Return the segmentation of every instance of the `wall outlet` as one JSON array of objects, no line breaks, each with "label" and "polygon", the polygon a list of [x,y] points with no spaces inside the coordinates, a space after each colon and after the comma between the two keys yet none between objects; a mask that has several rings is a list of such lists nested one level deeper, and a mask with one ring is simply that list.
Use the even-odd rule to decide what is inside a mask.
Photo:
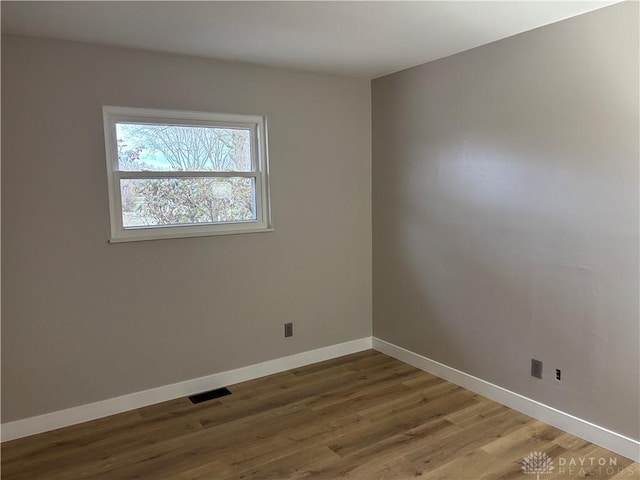
[{"label": "wall outlet", "polygon": [[542,379],[542,376],[543,364],[541,360],[531,359],[531,376]]},{"label": "wall outlet", "polygon": [[287,337],[292,337],[293,335],[293,326],[292,322],[290,322],[284,324],[284,336]]},{"label": "wall outlet", "polygon": [[555,377],[557,381],[561,381],[561,371],[560,369],[556,369],[555,372]]}]

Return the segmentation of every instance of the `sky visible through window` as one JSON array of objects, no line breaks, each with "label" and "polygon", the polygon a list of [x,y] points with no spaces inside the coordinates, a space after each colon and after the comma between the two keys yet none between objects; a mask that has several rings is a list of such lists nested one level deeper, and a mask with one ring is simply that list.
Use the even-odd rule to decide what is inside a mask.
[{"label": "sky visible through window", "polygon": [[116,129],[119,163],[119,170],[124,171],[251,171],[251,132],[247,129],[190,126],[129,123],[116,123]]}]

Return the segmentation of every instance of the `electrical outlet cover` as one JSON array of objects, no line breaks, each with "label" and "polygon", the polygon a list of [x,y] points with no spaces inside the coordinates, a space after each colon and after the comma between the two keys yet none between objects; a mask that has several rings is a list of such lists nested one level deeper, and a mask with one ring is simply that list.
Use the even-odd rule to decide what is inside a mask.
[{"label": "electrical outlet cover", "polygon": [[290,322],[284,324],[284,336],[287,337],[292,337],[293,335],[293,324]]},{"label": "electrical outlet cover", "polygon": [[542,361],[534,359],[531,359],[531,376],[542,379],[542,373],[543,365]]}]

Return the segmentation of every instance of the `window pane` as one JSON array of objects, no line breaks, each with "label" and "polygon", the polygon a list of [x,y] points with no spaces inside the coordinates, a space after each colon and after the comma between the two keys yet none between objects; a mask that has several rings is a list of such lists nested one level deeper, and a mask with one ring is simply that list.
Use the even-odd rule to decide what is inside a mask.
[{"label": "window pane", "polygon": [[214,171],[218,172],[239,171],[243,172],[252,171],[251,152],[251,130],[247,129],[219,127],[124,123],[116,123],[116,130],[119,171]]},{"label": "window pane", "polygon": [[230,178],[173,178],[151,179],[121,179],[122,219],[124,228],[155,226],[202,224],[256,221],[255,194],[255,178],[232,177]]}]

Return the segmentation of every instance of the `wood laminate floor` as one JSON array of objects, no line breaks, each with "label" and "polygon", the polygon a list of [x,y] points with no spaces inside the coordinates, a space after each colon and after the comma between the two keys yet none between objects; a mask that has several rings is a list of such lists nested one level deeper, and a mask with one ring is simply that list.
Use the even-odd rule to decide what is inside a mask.
[{"label": "wood laminate floor", "polygon": [[[629,460],[380,353],[370,350],[228,387],[233,395],[194,405],[185,398],[2,444],[2,480],[90,480],[301,479],[445,479],[449,480],[484,479],[554,480],[579,478],[640,480],[639,465]],[[543,452],[551,459],[552,471],[523,473],[523,458],[534,452]]]}]

